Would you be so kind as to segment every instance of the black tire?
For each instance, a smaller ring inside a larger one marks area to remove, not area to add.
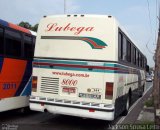
[[[131,92],[129,92],[127,98],[125,106],[125,109],[122,115],[125,116],[128,114],[129,109],[131,105]]]

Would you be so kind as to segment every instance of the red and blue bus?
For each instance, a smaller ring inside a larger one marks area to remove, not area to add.
[[[23,108],[29,105],[29,96],[31,92],[31,82],[32,66],[32,62],[34,51],[36,33],[24,28],[0,19],[0,112],[19,108]]]

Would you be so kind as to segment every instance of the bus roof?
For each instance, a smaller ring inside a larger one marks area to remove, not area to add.
[[[15,24],[5,21],[1,19],[0,20],[0,25],[7,27],[10,27],[11,28],[25,33],[32,34],[30,30],[27,29],[19,26]]]

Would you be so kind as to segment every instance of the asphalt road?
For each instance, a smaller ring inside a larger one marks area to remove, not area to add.
[[[25,113],[22,113],[17,110],[16,110],[5,112],[0,113],[0,122],[1,124],[0,129],[5,130],[10,130],[10,129],[14,130],[32,130],[36,129],[41,130],[107,130],[109,125],[114,124],[119,124],[126,123],[125,121],[129,121],[127,123],[133,123],[133,122],[132,118],[135,112],[138,114],[142,108],[142,104],[145,99],[143,95],[142,99],[144,100],[141,103],[140,99],[132,105],[131,109],[129,113],[126,117],[120,117],[115,120],[116,121],[110,122],[100,120],[88,119],[84,119],[77,117],[68,116],[52,114],[48,113],[43,113],[39,112],[29,111]],[[147,83],[145,90],[145,91],[149,89],[152,85],[152,83],[148,82]],[[5,129],[7,128],[11,128],[9,129]]]

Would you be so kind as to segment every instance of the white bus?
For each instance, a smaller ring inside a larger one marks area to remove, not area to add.
[[[134,97],[142,95],[145,84],[145,74],[146,58],[131,40],[120,25],[118,23],[114,17],[105,15],[58,15],[54,16],[48,16],[43,18],[40,22],[36,42],[33,66],[32,91],[30,99],[30,108],[31,110],[69,115],[87,118],[106,120],[113,120],[122,113],[126,114],[129,108],[134,101]]]

